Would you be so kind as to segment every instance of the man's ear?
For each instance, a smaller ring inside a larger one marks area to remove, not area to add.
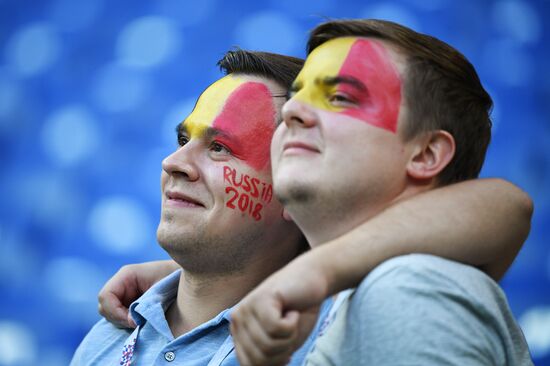
[[[416,139],[416,145],[410,160],[407,165],[407,172],[410,177],[423,180],[435,178],[449,163],[455,155],[455,142],[453,136],[445,130],[438,130],[429,132]]]

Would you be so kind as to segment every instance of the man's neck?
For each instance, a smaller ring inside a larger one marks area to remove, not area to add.
[[[246,268],[238,273],[218,274],[196,274],[187,272],[183,270],[181,275],[176,299],[166,312],[166,317],[174,338],[184,334],[213,318],[222,311],[233,306],[265,278],[291,260],[295,254],[291,253],[289,257],[278,261],[271,258],[265,258],[261,260],[253,260],[247,265],[242,266]]]
[[[312,248],[316,247],[343,235],[376,215],[380,211],[371,212],[358,212],[348,215],[335,215],[332,213],[325,214],[313,217],[310,215],[296,215],[293,213],[292,217],[301,229]]]
[[[337,238],[343,235],[377,215],[388,207],[421,191],[415,187],[409,186],[404,189],[395,197],[387,202],[376,205],[372,204],[366,205],[347,205],[350,209],[346,211],[339,211],[328,209],[325,207],[315,207],[315,202],[311,205],[306,205],[300,204],[290,210],[292,218],[301,230],[313,248]]]

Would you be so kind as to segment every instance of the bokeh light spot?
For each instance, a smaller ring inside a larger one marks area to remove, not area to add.
[[[121,254],[140,249],[145,243],[150,242],[154,239],[151,220],[143,207],[134,200],[130,198],[119,196],[102,199],[93,209],[88,219],[88,229],[92,237],[99,246],[106,251],[116,254]]]
[[[519,42],[533,43],[539,41],[542,30],[541,20],[538,14],[528,2],[513,0],[496,1],[492,11],[492,22],[497,30]]]
[[[97,294],[101,288],[105,279],[97,265],[81,258],[65,257],[56,257],[47,263],[43,276],[45,282],[49,291],[58,298],[64,301],[72,303],[95,303],[97,299]]]
[[[61,41],[50,25],[43,23],[34,23],[25,27],[14,34],[9,40],[6,49],[6,57],[9,62],[16,72],[22,76],[31,76],[36,75],[45,71],[58,59],[61,49]]]
[[[53,113],[46,121],[42,133],[42,141],[46,152],[54,161],[63,166],[69,166],[77,164],[90,156],[97,148],[99,144],[99,134],[97,130],[97,123],[88,110],[81,106],[68,106],[53,112]]]
[[[260,50],[284,54],[292,54],[302,49],[306,34],[288,17],[278,12],[266,11],[253,14],[241,21],[236,28],[234,37],[237,44],[244,49],[255,50]]]
[[[32,333],[30,329],[24,325],[13,321],[0,320],[0,365],[5,366],[15,366],[36,364],[36,357],[37,351],[35,341]]]
[[[96,78],[93,90],[94,96],[98,104],[104,109],[109,112],[119,112],[128,111],[138,106],[147,96],[150,90],[149,80],[141,72],[117,65],[109,65],[102,70]]]
[[[132,67],[143,67],[145,68],[155,66],[167,61],[178,51],[181,41],[180,33],[174,23],[169,18],[149,16],[136,19],[127,25],[121,32],[117,40],[116,51],[121,64]]]
[[[530,349],[531,353],[534,358],[540,358],[550,354],[550,307],[535,307],[526,311],[519,319],[519,323],[522,329]]]

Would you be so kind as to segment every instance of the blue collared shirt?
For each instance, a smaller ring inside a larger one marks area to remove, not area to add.
[[[131,315],[138,325],[136,330],[120,329],[103,319],[98,322],[85,337],[74,356],[70,366],[85,365],[129,365],[131,360],[131,365],[159,365],[172,366],[179,365],[198,366],[239,365],[229,330],[230,315],[233,308],[225,309],[213,318],[181,336],[174,338],[165,317],[165,312],[176,297],[181,271],[176,271],[154,285],[135,302],[130,307]],[[293,356],[290,365],[300,365],[317,334],[318,325],[304,344]],[[319,319],[323,319],[327,312],[330,304],[326,302],[322,306]],[[135,347],[132,345],[135,338]]]

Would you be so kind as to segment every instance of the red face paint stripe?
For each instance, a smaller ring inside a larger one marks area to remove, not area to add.
[[[266,85],[256,82],[246,82],[234,90],[227,100],[221,112],[214,120],[213,127],[221,129],[238,140],[238,146],[234,147],[236,155],[240,156],[245,162],[256,170],[260,170],[270,166],[270,144],[275,128],[275,117],[276,113],[271,94]]]
[[[339,76],[352,76],[363,82],[368,88],[368,99],[359,109],[349,109],[342,113],[362,120],[370,124],[393,132],[397,132],[397,124],[401,99],[401,82],[398,71],[394,67],[387,52],[381,44],[376,41],[363,39],[359,39],[352,46],[339,72]]]

